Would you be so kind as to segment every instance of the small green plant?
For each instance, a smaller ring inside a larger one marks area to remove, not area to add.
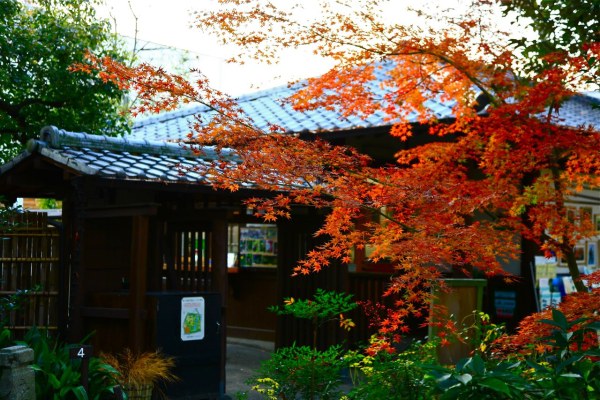
[[[312,326],[313,348],[316,348],[318,329],[324,324],[331,321],[338,320],[341,327],[345,329],[349,330],[356,324],[350,319],[343,315],[358,307],[356,303],[352,301],[352,295],[329,291],[318,288],[313,299],[304,299],[296,300],[292,297],[284,299],[284,306],[273,306],[268,309],[278,315],[291,315],[297,318],[311,320]]]
[[[472,350],[473,354],[478,354],[486,360],[492,357],[492,344],[501,337],[506,334],[506,330],[504,324],[496,324],[492,323],[489,315],[480,311],[474,310],[472,314],[468,316],[462,321],[461,328],[458,333],[458,337],[469,345]]]
[[[10,317],[11,313],[19,309],[27,302],[29,293],[40,290],[38,287],[31,290],[20,290],[15,293],[0,297],[0,348],[4,348],[13,344],[13,334],[10,328]]]

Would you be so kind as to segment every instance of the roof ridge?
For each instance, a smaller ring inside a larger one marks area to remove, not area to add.
[[[161,122],[178,119],[182,117],[193,115],[210,109],[202,104],[195,104],[186,107],[171,111],[159,114],[153,115],[136,120],[133,125],[133,129],[141,128],[148,125]]]
[[[61,129],[54,126],[47,126],[42,129],[38,140],[33,139],[28,142],[27,149],[32,152],[40,148],[48,147],[55,149],[60,149],[65,147],[86,148],[102,150],[143,154],[152,154],[176,157],[193,158],[201,158],[205,160],[213,160],[225,156],[226,158],[234,156],[234,152],[230,149],[224,149],[219,152],[214,146],[199,146],[200,152],[197,151],[188,144],[184,145],[180,142],[153,141],[145,139],[140,139],[120,137],[114,137],[103,135],[96,135],[80,132],[72,132]]]
[[[600,91],[583,91],[585,92],[576,93],[574,97],[579,98],[589,103],[596,105],[600,105]]]

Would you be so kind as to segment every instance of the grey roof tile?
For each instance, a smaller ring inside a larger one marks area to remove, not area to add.
[[[388,119],[386,114],[380,110],[365,118],[353,115],[344,119],[338,111],[319,109],[303,113],[296,111],[288,104],[280,102],[291,95],[298,87],[282,86],[242,96],[237,100],[240,106],[260,129],[267,130],[270,123],[279,125],[289,132],[312,132],[356,129],[362,127],[373,127],[388,126],[398,120]],[[189,125],[196,113],[202,115],[206,121],[213,113],[203,105],[193,105],[186,108],[146,118],[136,122],[129,137],[133,138],[157,140],[186,140],[190,129]],[[600,109],[593,109],[591,104],[600,102],[600,94],[593,92],[577,96],[565,102],[561,110],[562,123],[568,126],[590,125],[600,128]],[[455,101],[441,101],[439,97],[426,100],[425,105],[438,119],[452,119]],[[376,95],[383,99],[385,95],[385,89],[381,88],[377,80],[370,85]],[[380,81],[384,79],[390,68],[385,65],[380,69],[375,69],[375,76]],[[407,117],[408,122],[417,123],[416,112],[411,112]]]
[[[104,160],[99,160],[97,159],[90,164],[100,169],[107,167],[111,164],[110,163]],[[86,159],[82,157],[82,159],[83,159],[85,160]]]

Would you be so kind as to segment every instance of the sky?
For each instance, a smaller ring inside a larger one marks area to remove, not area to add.
[[[139,43],[151,42],[145,48],[158,48],[157,44],[189,50],[190,61],[184,66],[179,57],[168,52],[146,51],[141,53],[144,60],[169,70],[169,63],[177,68],[194,67],[203,72],[209,79],[212,86],[234,96],[287,83],[292,80],[321,75],[333,65],[330,61],[324,60],[312,54],[307,50],[288,50],[279,64],[270,66],[249,62],[242,66],[225,62],[236,53],[234,48],[219,44],[215,38],[192,26],[192,11],[199,11],[215,5],[215,0],[103,0],[103,4],[97,8],[98,16],[109,19],[118,34],[131,38],[137,36]],[[414,23],[414,15],[406,12],[407,5],[417,6],[441,4],[445,7],[452,7],[458,10],[469,10],[465,6],[468,0],[392,0],[384,13],[396,22],[405,23]],[[311,9],[310,4],[319,0],[301,0],[308,15]],[[133,40],[129,40],[129,46],[133,49]],[[283,4],[291,4],[286,0],[282,0]]]
[[[132,38],[136,36],[136,16],[138,43],[153,42],[146,45],[146,48],[156,48],[156,44],[189,50],[190,61],[189,65],[198,68],[210,79],[212,86],[232,95],[238,95],[287,83],[289,80],[319,75],[325,72],[331,64],[305,51],[290,52],[290,57],[284,57],[280,65],[270,66],[249,63],[243,66],[226,63],[225,60],[234,54],[234,49],[219,45],[215,39],[201,32],[198,28],[190,27],[192,20],[190,9],[212,1],[208,0],[191,1],[185,0],[105,0],[103,5],[97,8],[98,16],[109,19],[118,34]],[[142,57],[148,57],[151,63],[164,66],[178,59],[170,52],[161,57],[158,51],[145,51]],[[132,39],[127,45],[133,46]]]

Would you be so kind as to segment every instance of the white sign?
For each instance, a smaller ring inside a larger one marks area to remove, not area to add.
[[[205,302],[203,297],[185,297],[181,299],[181,340],[184,341],[201,340],[204,338],[205,326]]]

